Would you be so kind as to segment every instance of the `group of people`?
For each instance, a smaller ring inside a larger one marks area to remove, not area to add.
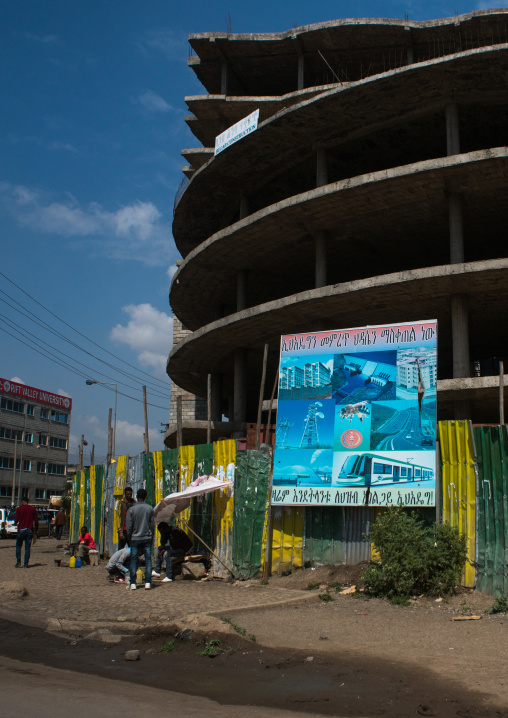
[[[162,522],[158,524],[160,539],[155,566],[152,570],[152,546],[155,529],[154,509],[146,502],[147,491],[143,488],[137,491],[137,502],[133,498],[132,487],[127,487],[119,507],[118,516],[118,549],[111,557],[106,567],[110,577],[114,582],[127,584],[127,589],[135,591],[139,556],[143,554],[145,565],[145,589],[151,589],[151,577],[160,577],[164,561],[166,577],[161,582],[168,583],[173,580],[172,561],[174,557],[182,557],[189,553],[193,544],[189,537],[182,530]]]
[[[172,558],[187,556],[194,544],[185,532],[164,522],[158,524],[160,539],[154,570],[152,566],[152,547],[155,530],[154,510],[146,501],[147,493],[145,489],[138,489],[136,502],[133,497],[132,487],[126,487],[118,511],[118,549],[111,557],[106,567],[110,577],[114,582],[127,584],[128,589],[135,590],[139,556],[143,555],[145,564],[145,589],[151,589],[151,577],[160,577],[165,562],[165,576],[161,582],[168,583],[173,580]],[[38,517],[36,509],[28,503],[28,498],[21,498],[21,504],[16,510],[15,520],[18,530],[16,544],[16,567],[21,567],[21,554],[24,543],[24,567],[28,568],[32,541],[38,530]],[[78,541],[78,556],[82,559],[88,558],[91,553],[97,553],[98,549],[87,526],[82,526]],[[57,538],[60,538],[62,529],[65,523],[65,514],[62,509],[56,516]]]

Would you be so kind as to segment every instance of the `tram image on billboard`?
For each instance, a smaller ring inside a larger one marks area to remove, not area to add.
[[[390,456],[391,452],[386,455],[380,455],[372,453],[351,453],[344,459],[342,454],[339,463],[334,462],[334,473],[332,485],[338,487],[352,487],[397,486],[425,482],[435,482],[435,472],[434,467],[417,463],[417,459],[409,461]],[[340,467],[337,477],[335,467]]]

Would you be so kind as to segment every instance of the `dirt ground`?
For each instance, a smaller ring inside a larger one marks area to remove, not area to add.
[[[14,619],[0,622],[0,656],[107,678],[212,699],[221,704],[284,709],[310,714],[346,716],[508,716],[508,661],[506,654],[508,616],[484,614],[494,599],[468,590],[441,600],[417,598],[407,607],[392,606],[385,601],[337,593],[341,586],[361,584],[361,567],[317,567],[270,579],[268,586],[257,580],[236,584],[180,582],[157,586],[155,591],[126,592],[124,587],[104,582],[103,567],[75,570],[56,568],[50,552],[59,552],[48,540],[39,542],[34,558],[35,567],[26,571],[12,569],[12,549],[0,545],[0,575],[24,583],[29,595],[0,592],[0,615],[22,619],[73,617],[81,619],[74,630],[54,633],[21,625]],[[91,631],[94,618],[111,617],[108,630]],[[128,662],[123,658],[126,649],[140,649],[140,661]],[[481,615],[481,620],[456,621],[452,618]],[[207,647],[219,655],[212,657],[200,654]],[[120,636],[128,625],[138,633]],[[333,600],[322,601],[319,595],[328,595]],[[187,612],[201,615],[186,619]]]

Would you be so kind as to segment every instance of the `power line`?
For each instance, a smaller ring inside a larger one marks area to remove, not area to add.
[[[27,339],[31,341],[27,335],[47,346],[51,349],[55,349],[53,346],[41,338],[22,327],[15,325],[14,322],[4,315],[0,313],[0,321],[3,321],[8,324],[12,330],[18,332]],[[89,370],[95,374],[99,374],[108,379],[115,379],[115,377],[111,377],[103,372],[94,369],[62,351],[63,350],[58,349],[59,354],[66,357],[75,363]],[[160,398],[167,398],[167,396],[157,392],[151,392],[150,390],[149,394]],[[137,387],[129,385],[124,382],[117,382],[131,389],[137,390]]]
[[[26,310],[28,314],[14,306],[1,297],[0,300],[9,307],[37,325],[51,333],[84,353],[109,367],[114,370],[135,381],[140,381],[140,379],[132,374],[101,359],[76,343],[69,339],[38,317],[12,297],[2,290],[0,290],[0,293],[5,295],[19,306]],[[153,384],[156,390],[160,392],[160,386]],[[153,386],[148,381],[146,385]],[[96,372],[101,373],[105,376],[101,371]],[[97,370],[91,370],[95,372]]]
[[[167,386],[169,383],[156,378],[143,371],[101,346],[59,317],[53,312],[23,289],[12,280],[0,271],[0,275],[24,294],[55,318],[80,336],[111,356],[130,367],[136,371],[150,378],[150,380],[154,379],[161,384]]]
[[[49,355],[47,353],[43,348],[37,349],[36,347],[32,346],[13,334],[12,334],[0,326],[0,331],[2,331],[26,346],[36,352],[60,366],[83,378],[88,378],[88,375],[78,370],[73,369],[67,362],[60,361]],[[125,392],[118,391],[117,393],[120,395],[143,404],[143,400],[124,393]],[[159,408],[168,411],[169,407],[157,405],[147,402],[147,405],[155,408]],[[103,387],[114,392],[115,390],[110,387]]]

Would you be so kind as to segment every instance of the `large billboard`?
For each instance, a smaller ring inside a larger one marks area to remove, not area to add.
[[[369,326],[351,329],[281,336],[281,345],[276,439],[273,476],[272,505],[435,506],[436,450],[437,321],[431,320],[404,324]]]

